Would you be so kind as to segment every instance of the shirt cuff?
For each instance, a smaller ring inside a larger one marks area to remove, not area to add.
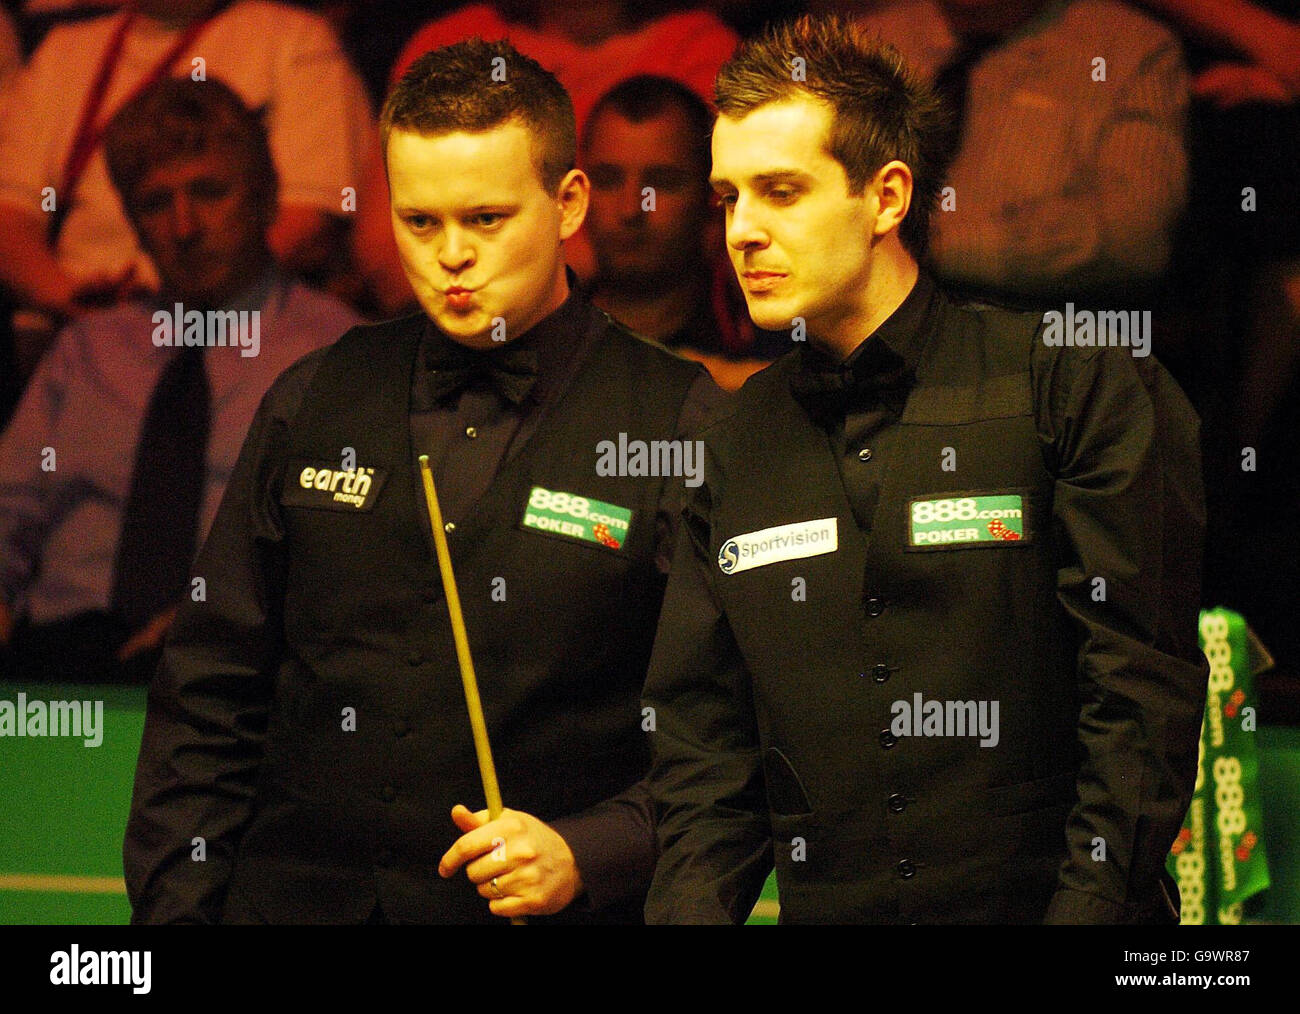
[[[652,832],[648,833],[644,818],[635,806],[621,800],[609,800],[581,813],[548,822],[570,847],[585,890],[572,904],[577,911],[596,911],[639,894],[644,896],[649,886],[657,856]]]

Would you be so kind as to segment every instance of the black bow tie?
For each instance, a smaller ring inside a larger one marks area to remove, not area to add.
[[[510,346],[480,350],[470,349],[446,339],[436,340],[425,352],[426,380],[427,391],[433,402],[440,403],[450,398],[478,379],[487,382],[512,404],[518,405],[527,397],[538,379],[538,353],[528,348]]]
[[[804,355],[799,370],[790,376],[790,389],[796,400],[815,418],[822,420],[842,420],[850,408],[856,406],[868,407],[883,401],[897,414],[901,412],[914,378],[912,371],[902,360],[877,348],[867,349],[855,364],[835,364],[820,356]]]

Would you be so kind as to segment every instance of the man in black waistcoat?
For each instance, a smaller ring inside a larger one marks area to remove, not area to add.
[[[573,294],[562,245],[583,222],[590,184],[574,166],[574,122],[569,96],[549,73],[505,44],[474,41],[431,53],[415,64],[387,100],[382,121],[396,243],[424,314],[354,330],[282,374],[260,407],[195,572],[206,593],[181,609],[152,688],[123,857],[134,922],[499,922],[503,916],[547,916],[577,922],[640,922],[656,848],[644,777],[649,755],[639,700],[684,488],[699,481],[693,443],[680,439],[718,399],[704,370],[645,343]],[[430,454],[507,811],[488,822],[417,463],[420,453]]]
[[[651,923],[743,921],[775,863],[784,922],[1176,922],[1178,891],[1163,866],[1192,795],[1208,673],[1196,632],[1204,516],[1195,413],[1146,345],[1061,347],[1058,318],[952,303],[917,264],[946,159],[943,107],[907,73],[898,56],[833,21],[806,21],[745,44],[719,74],[712,177],[726,209],[728,247],[757,325],[803,333],[808,341],[750,380],[726,415],[703,430],[706,481],[689,496],[644,697],[656,718],[651,777],[662,853],[646,907]]]

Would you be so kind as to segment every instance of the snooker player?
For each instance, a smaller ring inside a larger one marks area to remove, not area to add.
[[[502,916],[547,916],[574,922],[639,922],[656,847],[643,776],[649,757],[639,700],[684,486],[682,478],[597,468],[598,443],[675,439],[699,421],[719,395],[702,368],[641,341],[575,294],[562,246],[584,221],[590,184],[574,166],[575,132],[571,101],[553,76],[503,42],[469,41],[427,54],[395,85],[381,117],[396,243],[423,313],[353,331],[285,372],[264,399],[195,572],[206,579],[207,599],[181,608],[153,686],[123,854],[134,922],[499,922]],[[420,453],[431,458],[507,810],[488,822],[417,465]]]
[[[834,20],[802,20],[744,44],[718,74],[712,181],[726,208],[727,247],[757,325],[806,328],[808,342],[747,382],[727,414],[703,430],[706,481],[689,497],[644,697],[656,715],[651,780],[662,852],[646,908],[650,923],[744,921],[774,863],[784,922],[1178,922],[1178,893],[1164,863],[1192,796],[1208,669],[1196,641],[1204,514],[1195,413],[1162,366],[1123,347],[1059,347],[1044,340],[1043,317],[952,302],[918,264],[951,143],[942,107],[905,69],[898,55]]]

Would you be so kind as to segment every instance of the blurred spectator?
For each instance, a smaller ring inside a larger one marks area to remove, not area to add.
[[[586,224],[598,268],[589,290],[590,300],[639,334],[707,364],[719,385],[734,390],[748,375],[790,348],[790,336],[755,330],[742,301],[728,300],[729,263],[722,256],[722,227],[708,182],[712,115],[704,101],[683,85],[664,77],[641,75],[620,83],[597,102],[583,132],[580,160],[593,185]]]
[[[345,224],[345,187],[359,187],[365,148],[373,143],[372,120],[364,90],[324,20],[297,8],[261,0],[140,0],[122,12],[86,22],[61,25],[50,32],[15,81],[10,115],[0,129],[0,281],[23,303],[62,319],[128,295],[133,286],[156,286],[156,274],[138,245],[109,182],[98,135],[111,114],[147,83],[167,75],[225,79],[252,108],[263,110],[282,184],[280,213],[270,232],[271,250],[291,269],[317,268],[336,252]],[[38,329],[21,348],[20,367],[29,368],[41,349]]]
[[[1184,204],[1187,184],[1184,127],[1188,98],[1187,76],[1177,38],[1152,19],[1111,0],[891,0],[858,17],[899,48],[911,66],[949,96],[958,113],[959,149],[947,181],[951,188],[932,221],[931,254],[935,268],[951,285],[996,294],[1011,302],[1058,302],[1069,298],[1122,307],[1147,294],[1167,266],[1173,229]]]
[[[1194,303],[1203,303],[1207,293],[1221,290],[1227,341],[1212,373],[1198,379],[1232,398],[1230,433],[1236,446],[1259,446],[1267,437],[1300,367],[1300,156],[1300,26],[1258,5],[1235,0],[1143,0],[1144,5],[1168,19],[1173,26],[1188,34],[1194,60],[1193,94],[1201,101],[1194,109],[1192,143],[1193,183],[1190,212],[1180,247],[1185,296]],[[1204,359],[1206,350],[1187,348],[1186,357]],[[1247,185],[1254,203],[1246,201]]]
[[[1277,673],[1261,680],[1262,708],[1275,717],[1300,711],[1300,626],[1295,623],[1295,603],[1300,600],[1300,408],[1300,130],[1300,30],[1295,3],[1254,4],[1233,0],[1142,0],[1186,36],[1197,102],[1192,109],[1190,145],[1192,180],[1189,209],[1175,249],[1175,274],[1162,309],[1174,355],[1161,352],[1202,415],[1210,537],[1206,546],[1205,602],[1241,610],[1277,659]]]
[[[579,132],[598,97],[622,79],[642,73],[660,74],[681,81],[702,97],[711,99],[715,76],[738,42],[738,36],[715,16],[703,10],[685,10],[654,17],[654,7],[644,7],[629,0],[593,0],[580,4],[536,2],[516,2],[499,5],[515,16],[504,17],[487,4],[472,4],[422,27],[409,42],[393,70],[391,84],[424,52],[474,35],[489,40],[506,38],[521,52],[555,73],[572,98]]]
[[[1140,4],[1162,16],[1191,37],[1216,47],[1219,58],[1199,70],[1193,81],[1193,93],[1197,98],[1209,100],[1221,108],[1256,102],[1287,104],[1300,99],[1300,27],[1260,5],[1237,0],[1139,0]]]
[[[18,378],[13,342],[12,325],[13,308],[0,286],[0,428],[5,425],[21,390]],[[8,11],[0,6],[0,123],[6,122],[13,115],[8,108],[8,97],[11,90],[7,86],[22,63],[22,53],[16,29]]]
[[[505,16],[487,4],[472,4],[422,27],[411,40],[393,68],[393,83],[423,53],[476,35],[490,41],[506,38],[520,51],[554,73],[572,97],[579,133],[596,99],[620,81],[638,74],[659,74],[682,82],[703,98],[711,99],[715,74],[739,41],[734,31],[706,11],[687,10],[656,17],[630,0],[596,0],[578,5],[516,0],[500,4]],[[399,264],[393,240],[382,164],[376,157],[364,192],[382,195],[358,207],[355,257],[379,306],[389,313],[412,304],[411,292]],[[567,244],[566,259],[583,280],[590,278],[595,265],[584,231]]]
[[[6,82],[22,66],[22,50],[16,27],[6,8],[0,7],[0,112],[3,112],[3,95]]]
[[[161,272],[161,297],[124,303],[80,318],[66,327],[42,361],[0,443],[0,642],[10,642],[8,673],[22,680],[148,680],[163,633],[187,586],[187,568],[213,517],[259,399],[279,373],[307,353],[332,341],[358,319],[344,304],[285,279],[275,267],[268,240],[276,214],[276,171],[262,122],[227,86],[211,76],[204,82],[167,78],[128,103],[110,125],[105,140],[109,170],[139,239]]]
[[[128,0],[10,0],[9,6],[15,10],[24,54],[31,54],[49,32],[56,26],[101,17],[108,13],[126,6]]]
[[[365,83],[373,107],[378,109],[386,94],[391,73],[400,54],[417,30],[431,20],[442,16],[463,5],[457,0],[357,0],[351,3],[336,4],[328,0],[305,5],[317,10],[336,24],[339,38]]]
[[[124,6],[126,0],[24,0],[21,4],[25,18],[36,18],[44,16],[73,16],[88,12],[99,12]]]
[[[126,0],[23,0],[20,5],[26,20],[37,20],[48,17],[59,17],[69,19],[86,16],[94,16],[105,11],[125,6]]]

